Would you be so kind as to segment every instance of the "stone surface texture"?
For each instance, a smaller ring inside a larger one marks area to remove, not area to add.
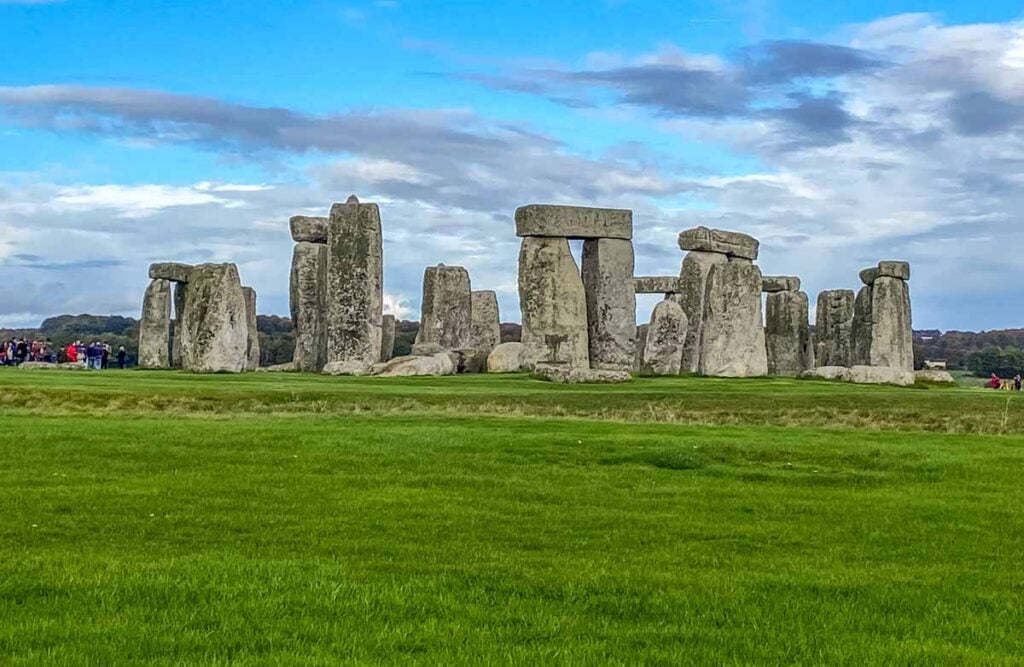
[[[883,260],[878,263],[877,268],[878,277],[888,277],[897,278],[905,281],[910,279],[911,275],[910,263],[903,261]]]
[[[680,278],[673,276],[644,276],[634,278],[634,292],[637,294],[673,294],[680,291]]]
[[[439,353],[428,356],[406,356],[393,358],[389,361],[379,365],[375,370],[375,374],[384,377],[423,376],[429,376],[452,375],[457,371],[450,355],[446,353]]]
[[[850,368],[850,382],[862,384],[889,384],[903,386],[912,386],[916,380],[914,371],[897,368],[878,366],[855,365]]]
[[[257,294],[252,287],[244,286],[242,288],[246,306],[247,338],[246,370],[251,371],[255,371],[260,365],[260,350],[257,321]]]
[[[155,369],[169,368],[171,364],[170,355],[170,341],[172,305],[172,282],[162,279],[153,279],[145,291],[139,328],[138,364],[140,368]]]
[[[850,381],[850,368],[843,366],[820,366],[812,369],[809,369],[801,374],[801,377],[815,379],[833,380]]]
[[[852,346],[852,329],[855,295],[852,290],[825,290],[819,293],[817,302],[814,339],[816,364],[820,366],[849,366],[853,363]]]
[[[698,251],[718,253],[733,257],[751,260],[757,260],[760,242],[750,236],[742,233],[708,228],[702,226],[682,231],[678,237],[679,247],[685,251]]]
[[[171,364],[173,368],[179,369],[183,367],[182,349],[187,347],[185,340],[188,334],[188,327],[185,321],[188,287],[187,283],[175,282],[173,290],[173,304],[174,316],[172,327]]]
[[[634,264],[634,254],[632,241],[617,239],[590,239],[583,242],[581,275],[586,297],[590,367],[594,369],[630,371],[632,367],[635,349],[636,327],[636,303],[633,280]]]
[[[468,272],[464,267],[439,265],[426,268],[423,276],[420,326],[416,338],[416,343],[436,343],[446,349],[451,350],[469,346],[471,339],[472,318],[471,313],[472,305],[470,277]]]
[[[573,368],[562,365],[538,364],[533,371],[534,377],[553,382],[565,384],[581,384],[588,383],[603,384],[628,382],[633,378],[627,371]]]
[[[649,329],[649,323],[645,323],[637,326],[637,338],[632,371],[635,373],[641,373],[643,370],[643,357],[645,350],[647,337]]]
[[[781,291],[767,293],[765,305],[765,333],[768,368],[769,375],[782,376],[797,376],[814,366],[813,351],[809,329],[809,305],[808,296],[803,291]]]
[[[878,269],[875,267],[870,267],[864,269],[859,272],[859,277],[863,285],[869,286],[873,284],[878,275]]]
[[[492,373],[502,373],[519,372],[523,367],[523,361],[525,346],[519,342],[509,342],[505,343],[501,343],[493,348],[487,358],[487,372]]]
[[[853,315],[851,327],[851,360],[849,365],[871,365],[871,356],[873,317],[872,311],[873,305],[872,287],[865,285],[857,293],[854,303]]]
[[[295,343],[293,360],[297,370],[303,372],[320,372],[326,363],[327,342],[326,329],[327,245],[300,241],[294,246],[290,277],[290,307]]]
[[[522,342],[524,346],[524,365],[528,370],[538,363],[560,363],[575,368],[589,368],[589,351],[586,296],[581,276],[570,251],[568,240],[564,238],[527,237],[522,240],[519,258],[519,296],[522,315]]]
[[[160,279],[175,282],[188,282],[192,271],[194,267],[188,264],[173,262],[152,263],[149,268],[149,276],[151,280],[155,280]]]
[[[753,264],[727,263],[713,266],[708,275],[702,327],[699,371],[702,375],[725,377],[750,377],[767,375],[768,370],[764,328],[762,322],[762,303],[761,298],[762,276],[759,268]]]
[[[299,242],[306,242],[326,244],[328,239],[328,226],[329,218],[311,216],[297,215],[291,217],[289,222],[291,235],[294,241]]]
[[[353,196],[345,203],[332,205],[328,227],[327,288],[327,316],[326,320],[327,358],[333,372],[364,372],[379,359],[381,344],[382,300],[382,240],[380,212],[376,204],[358,202]]]
[[[799,291],[801,284],[800,278],[792,276],[764,276],[762,279],[762,292],[771,293],[787,291]]]
[[[653,310],[646,334],[641,369],[642,373],[654,375],[679,375],[682,356],[682,347],[685,340],[687,325],[687,316],[674,300],[666,299],[658,303]]]
[[[955,384],[955,379],[948,371],[940,370],[917,370],[915,373],[915,379],[919,381],[946,384]]]
[[[388,362],[393,356],[396,331],[396,319],[394,315],[388,314],[382,315],[382,324],[381,347],[380,362]]]
[[[515,212],[516,235],[522,237],[558,237],[578,239],[612,238],[628,240],[632,239],[632,210],[534,204],[520,207]]]
[[[680,290],[674,298],[688,317],[688,324],[681,365],[681,373],[698,373],[700,356],[707,279],[712,267],[728,263],[726,255],[699,251],[691,251],[683,258],[680,274]]]
[[[246,369],[248,344],[248,321],[246,304],[237,268],[234,264],[203,264],[195,267],[190,278],[183,318],[185,329],[181,349],[183,370],[202,373],[223,372],[239,373]]]
[[[496,292],[489,290],[479,290],[471,292],[471,324],[470,345],[479,352],[485,360],[492,350],[501,343],[500,316]]]
[[[906,282],[900,279],[881,275],[872,286],[872,317],[870,359],[870,365],[895,368],[912,371],[914,367],[913,354],[911,311],[909,288]]]

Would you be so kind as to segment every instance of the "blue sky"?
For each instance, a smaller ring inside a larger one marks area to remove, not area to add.
[[[287,314],[290,213],[322,213],[354,192],[383,206],[387,303],[398,315],[417,318],[421,272],[428,263],[464,264],[477,289],[498,289],[504,320],[518,320],[512,211],[520,203],[553,202],[633,208],[638,274],[667,274],[679,271],[678,231],[698,223],[744,231],[761,238],[764,273],[800,274],[812,299],[822,289],[857,286],[857,270],[885,257],[912,260],[916,327],[988,329],[1023,325],[1020,277],[1024,235],[1016,218],[1024,199],[1024,16],[1018,3],[787,2],[767,0],[671,3],[634,0],[499,3],[384,0],[364,2],[0,2],[0,326],[36,324],[42,317],[67,312],[137,314],[149,261],[234,261],[260,294],[260,312]]]

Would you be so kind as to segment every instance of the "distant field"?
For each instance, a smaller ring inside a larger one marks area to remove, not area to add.
[[[0,370],[0,663],[270,663],[405,662],[425,664],[736,663],[1016,663],[1024,660],[1024,398],[974,389],[894,388],[789,380],[640,379],[627,385],[564,387],[515,376],[386,379],[262,375],[202,377],[160,372],[59,373]]]

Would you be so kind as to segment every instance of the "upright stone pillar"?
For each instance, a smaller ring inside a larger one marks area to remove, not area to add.
[[[700,373],[707,376],[738,377],[764,376],[768,371],[766,346],[761,306],[762,278],[760,269],[751,263],[731,261],[714,265],[708,275],[701,335]]]
[[[877,266],[863,270],[860,275],[864,285],[857,297],[854,310],[853,336],[855,361],[860,365],[895,368],[908,371],[913,370],[912,319],[909,289],[906,281],[910,278],[910,267],[908,263],[895,261],[881,261]]]
[[[587,311],[584,286],[566,238],[526,237],[522,242],[519,258],[519,295],[522,314],[522,342],[524,346],[523,363],[530,370],[538,363],[564,364],[574,368],[589,368]]]
[[[183,350],[189,346],[186,340],[188,333],[188,328],[186,320],[186,307],[188,287],[187,283],[178,282],[174,284],[173,303],[174,307],[173,338],[171,360],[174,369],[183,369]]]
[[[139,339],[139,367],[150,369],[170,368],[170,331],[171,309],[171,282],[163,279],[153,279],[147,288],[143,300]]]
[[[327,297],[327,364],[323,371],[334,374],[363,374],[379,360],[381,345],[382,299],[382,239],[380,213],[376,204],[362,204],[353,195],[343,204],[334,204],[331,209],[328,227]]]
[[[381,349],[380,361],[383,362],[389,361],[393,356],[395,342],[396,328],[396,320],[394,315],[388,314],[382,315],[382,326]]]
[[[260,347],[258,335],[257,308],[257,294],[252,287],[244,286],[242,288],[246,306],[247,339],[246,366],[245,371],[255,371],[260,365]]]
[[[327,342],[326,337],[326,314],[327,260],[328,250],[326,244],[300,241],[294,247],[290,277],[290,307],[295,343],[293,359],[295,370],[303,372],[320,372],[326,363]]]
[[[853,317],[851,329],[852,359],[852,365],[871,365],[871,355],[873,319],[873,298],[871,285],[864,285],[858,292],[855,299]]]
[[[807,294],[799,290],[800,280],[794,277],[764,277],[763,282],[763,290],[767,293],[765,319],[765,331],[768,371],[769,375],[786,376],[796,376],[813,367],[813,354],[809,331],[809,304]]]
[[[582,264],[582,279],[586,295],[590,364],[592,369],[628,371],[632,369],[636,340],[636,303],[633,278],[634,270],[634,253],[631,240],[601,238],[585,240],[583,245]]]
[[[682,347],[686,336],[687,324],[687,316],[674,300],[666,299],[657,304],[653,310],[649,326],[646,332],[646,342],[644,346],[642,372],[654,375],[679,375],[682,356]]]
[[[852,345],[852,335],[855,295],[852,290],[839,289],[822,291],[818,295],[815,326],[815,361],[817,366],[832,366],[847,367],[854,364]]]
[[[497,297],[495,291],[485,290],[471,292],[471,336],[470,347],[476,350],[479,357],[486,359],[492,350],[501,343],[500,318]]]
[[[715,265],[728,263],[727,255],[717,253],[698,251],[690,251],[685,256],[682,262],[679,281],[679,291],[674,297],[688,318],[688,325],[682,352],[681,373],[695,373],[699,371],[699,367],[707,278],[711,270]]]
[[[435,267],[427,267],[424,273],[420,324],[415,343],[420,344],[432,343],[448,350],[456,350],[470,347],[472,322],[472,303],[470,278],[467,269],[457,266],[446,266],[442,264]]]
[[[195,267],[190,277],[184,316],[186,329],[182,347],[183,369],[195,372],[242,372],[246,367],[248,356],[248,320],[246,303],[237,268],[234,264],[205,264]]]

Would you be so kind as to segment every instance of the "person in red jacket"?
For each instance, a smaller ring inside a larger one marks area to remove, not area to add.
[[[77,348],[73,342],[67,346],[66,350],[66,354],[68,362],[78,362],[78,357]]]
[[[1000,389],[1002,385],[1002,381],[996,373],[992,373],[991,377],[988,383],[988,387],[992,389]]]

